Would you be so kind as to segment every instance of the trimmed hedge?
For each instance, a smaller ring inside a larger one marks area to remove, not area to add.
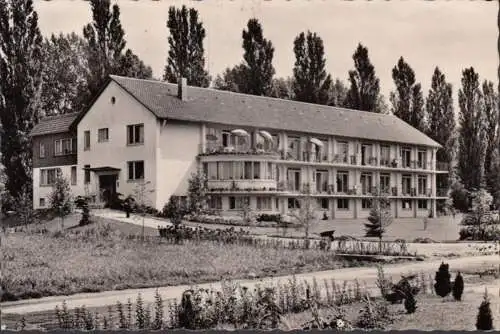
[[[468,226],[460,229],[459,234],[459,240],[480,241],[491,241],[500,240],[500,229],[496,226],[489,225],[484,227],[472,226]]]

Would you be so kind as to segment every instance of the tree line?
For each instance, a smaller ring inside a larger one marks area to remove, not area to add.
[[[189,85],[293,100],[377,113],[391,113],[423,132],[443,146],[437,152],[437,160],[450,164],[456,161],[456,169],[450,169],[450,176],[438,178],[438,187],[447,188],[452,185],[455,192],[471,191],[480,187],[487,188],[496,198],[500,197],[497,177],[500,165],[498,118],[498,91],[490,81],[481,82],[473,67],[463,70],[462,85],[458,92],[459,111],[456,125],[452,87],[438,66],[434,70],[431,86],[426,97],[412,67],[401,56],[391,72],[395,88],[389,97],[390,107],[380,90],[380,82],[369,56],[368,48],[360,43],[352,56],[354,67],[348,73],[348,84],[328,73],[326,66],[326,53],[323,41],[317,33],[309,31],[299,32],[293,43],[295,61],[291,78],[276,77],[273,62],[275,50],[272,42],[265,37],[261,23],[255,18],[251,18],[242,32],[243,59],[239,64],[227,68],[213,79],[206,69],[204,43],[206,32],[197,10],[193,8],[170,6],[166,24],[169,48],[162,80],[176,83],[179,77],[185,77]],[[120,20],[120,7],[109,0],[89,0],[93,20],[82,28],[82,33],[55,34],[43,39],[38,26],[38,17],[31,1],[0,0],[0,97],[1,147],[6,193],[15,200],[31,190],[31,142],[28,134],[41,117],[82,111],[97,94],[110,74],[153,80],[152,69],[126,46],[125,33]]]

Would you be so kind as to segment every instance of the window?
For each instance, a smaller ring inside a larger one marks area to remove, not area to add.
[[[109,139],[109,129],[107,128],[100,128],[102,129],[98,129],[98,142],[107,142]]]
[[[402,202],[402,208],[406,210],[410,210],[412,207],[412,200],[410,199],[404,199]]]
[[[39,157],[41,158],[45,158],[45,145],[44,143],[40,143],[39,148]]]
[[[39,201],[39,206],[41,207],[45,207],[46,204],[45,199],[46,198],[40,198]]]
[[[52,168],[48,169],[41,169],[40,172],[40,185],[43,186],[50,186],[54,184],[58,175],[60,175],[61,171],[61,169],[57,168]]]
[[[254,177],[252,178],[256,179],[260,179],[260,162],[254,162],[253,171],[253,175]]]
[[[248,205],[250,204],[250,200],[249,197],[229,197],[229,209],[234,210],[242,210],[244,205]]]
[[[427,209],[427,200],[419,200],[417,201],[418,209]]]
[[[411,149],[407,148],[403,148],[401,151],[402,162],[402,166],[406,168],[409,168],[411,165]]]
[[[424,175],[419,175],[418,178],[418,194],[421,195],[425,195],[427,187],[427,177]]]
[[[411,193],[411,176],[409,175],[403,175],[402,178],[402,191],[403,195],[410,195]]]
[[[143,144],[144,142],[144,124],[136,124],[134,125],[128,125],[127,128],[127,143],[128,145],[132,145]]]
[[[276,209],[279,209],[279,200],[277,197],[275,200],[275,205]]]
[[[240,161],[236,161],[234,162],[233,163],[233,175],[236,180],[244,179],[244,162]]]
[[[84,150],[90,150],[90,131],[86,130],[88,131],[84,131]]]
[[[290,169],[290,167],[287,171],[287,182],[288,182],[287,186],[289,191],[298,191],[300,190],[301,180],[301,170],[297,169]]]
[[[144,161],[132,161],[128,162],[128,180],[139,180],[144,179]]]
[[[71,169],[71,183],[72,185],[76,185],[77,183],[77,171],[76,166],[72,166]]]
[[[267,163],[266,174],[266,179],[270,180],[274,179],[273,176],[273,164],[271,163]]]
[[[362,144],[361,149],[361,161],[362,165],[368,165],[372,163],[372,157],[373,159],[372,152],[372,145],[370,144]]]
[[[381,174],[380,177],[380,190],[384,193],[388,193],[390,189],[390,175],[388,174]]]
[[[337,208],[341,210],[348,210],[349,208],[349,199],[345,198],[341,198],[337,199]]]
[[[418,153],[417,164],[418,162],[418,168],[425,169],[426,169],[427,161],[427,152],[424,150],[419,150]]]
[[[322,209],[329,209],[329,203],[328,198],[318,198],[318,206]]]
[[[257,197],[257,209],[260,210],[272,210],[272,201],[271,197]]]
[[[380,148],[380,161],[381,165],[386,166],[388,166],[390,163],[390,147],[386,145],[381,145]]]
[[[91,179],[90,172],[90,165],[85,165],[84,168],[84,183],[86,184],[90,183]]]
[[[217,210],[221,210],[222,208],[222,198],[219,196],[214,196],[210,197],[210,198],[208,202],[210,210],[211,209]]]
[[[299,138],[295,137],[288,137],[288,157],[292,158],[292,159],[296,160],[300,158],[300,142]]]
[[[55,149],[54,154],[55,156],[59,156],[68,155],[76,153],[76,138],[66,138],[68,139],[63,139],[55,140]]]
[[[219,176],[221,176],[221,179],[226,180],[233,179],[233,167],[232,162],[221,162],[219,163],[219,167],[221,170]]]
[[[338,145],[338,153],[340,160],[340,162],[347,163],[348,159],[348,143],[346,142],[338,142],[337,147]]]
[[[291,209],[299,209],[300,207],[300,203],[297,198],[288,198],[288,208]]]
[[[360,177],[360,181],[362,190],[362,194],[366,195],[367,194],[371,193],[372,189],[372,173],[362,173]]]
[[[328,171],[322,170],[317,170],[315,174],[312,175],[315,177],[316,185],[316,192],[320,192],[319,193],[328,191]]]
[[[348,172],[340,171],[337,174],[337,192],[342,193],[347,193],[348,191]]]
[[[213,180],[218,179],[218,172],[217,163],[215,162],[209,162],[208,164],[207,162],[208,167],[207,178]]]
[[[363,200],[362,198],[362,209],[371,209],[372,207],[372,201],[373,200],[369,199],[364,198]]]

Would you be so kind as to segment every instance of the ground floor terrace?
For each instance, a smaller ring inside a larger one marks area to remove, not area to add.
[[[208,203],[208,208],[227,216],[236,215],[243,210],[250,210],[255,213],[288,215],[297,211],[307,200],[302,197],[279,194],[269,195],[263,194],[259,195],[241,194],[211,194]],[[319,217],[326,219],[349,219],[368,218],[372,206],[373,198],[368,197],[340,196],[323,197],[319,196],[311,196],[310,200],[314,209]],[[439,200],[435,198],[389,198],[390,206],[390,211],[394,218],[419,218],[435,216],[436,210],[436,202]]]

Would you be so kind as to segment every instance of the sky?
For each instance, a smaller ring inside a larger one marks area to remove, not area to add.
[[[249,18],[256,17],[262,24],[265,37],[271,40],[275,47],[274,65],[277,76],[291,76],[294,62],[293,40],[300,32],[310,30],[317,33],[324,41],[327,71],[337,78],[347,82],[348,71],[353,68],[352,54],[359,42],[368,47],[370,58],[380,79],[382,92],[387,98],[390,91],[394,89],[391,72],[401,55],[416,72],[416,80],[421,82],[426,96],[434,69],[438,65],[453,85],[455,103],[463,69],[473,65],[482,80],[486,79],[497,82],[497,69],[499,60],[497,48],[498,29],[497,24],[498,5],[496,1],[444,0],[431,1],[415,0],[372,1],[312,0],[192,0],[111,0],[120,6],[122,24],[126,34],[127,45],[146,63],[152,67],[154,76],[161,79],[166,61],[168,49],[166,23],[169,6],[185,6],[197,8],[207,33],[205,44],[208,71],[213,76],[242,61],[242,32]],[[44,36],[59,32],[68,33],[75,31],[81,35],[83,26],[91,20],[90,6],[86,0],[33,0],[39,16],[39,26]]]

